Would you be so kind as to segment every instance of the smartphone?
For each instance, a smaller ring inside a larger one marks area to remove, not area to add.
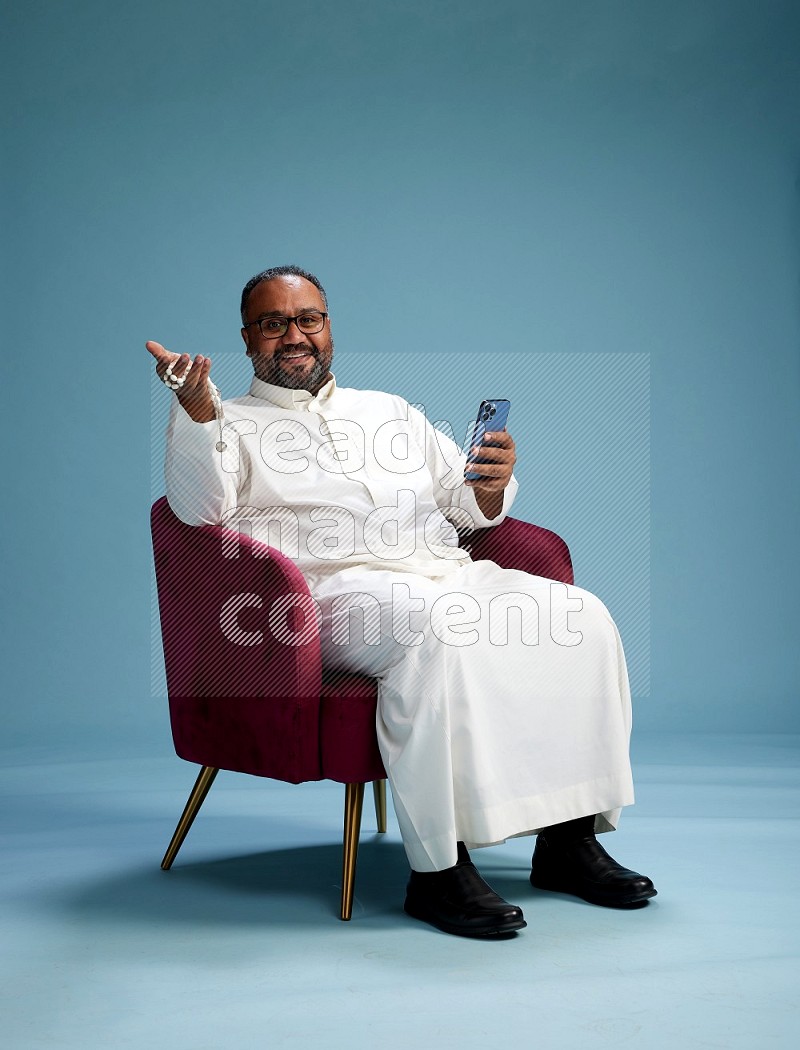
[[[479,445],[487,431],[502,431],[506,425],[510,409],[510,401],[503,399],[483,400],[478,410],[469,446]],[[477,480],[485,476],[472,471],[466,470],[464,475],[466,480]],[[467,455],[467,465],[474,462],[487,462],[471,452]]]

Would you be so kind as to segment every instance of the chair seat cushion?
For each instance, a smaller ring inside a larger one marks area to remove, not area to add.
[[[322,779],[317,748],[319,708],[316,698],[312,704],[303,698],[219,697],[213,698],[171,696],[170,713],[175,750],[181,758],[194,763],[296,783]]]
[[[385,779],[386,775],[379,751],[376,736],[377,682],[373,679],[357,675],[338,674],[323,678],[320,708],[320,744],[322,777],[343,783],[362,782]]]

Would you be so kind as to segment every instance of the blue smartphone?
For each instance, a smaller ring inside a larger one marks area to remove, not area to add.
[[[502,431],[506,425],[510,409],[510,401],[505,399],[483,400],[478,410],[476,421],[474,425],[470,446],[479,445],[487,431]],[[465,480],[478,480],[485,476],[472,471],[465,470]],[[485,461],[471,451],[467,457],[467,465],[474,462],[480,463]]]

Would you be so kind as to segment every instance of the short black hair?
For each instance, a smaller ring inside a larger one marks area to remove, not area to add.
[[[296,265],[283,265],[269,268],[253,276],[247,283],[242,291],[240,311],[242,320],[244,324],[247,304],[252,291],[258,284],[284,276],[296,276],[306,279],[320,291],[324,303],[327,309],[327,296],[321,283],[315,275]]]

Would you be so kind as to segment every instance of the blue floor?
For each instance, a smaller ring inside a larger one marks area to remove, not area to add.
[[[139,1048],[209,1050],[225,1048],[501,1048],[768,1048],[795,1046],[798,1026],[798,761],[798,737],[637,737],[634,748],[638,804],[624,814],[620,830],[602,841],[618,860],[652,876],[660,895],[640,910],[623,913],[532,890],[527,880],[532,839],[520,839],[473,854],[494,889],[524,908],[529,927],[512,940],[490,943],[450,937],[405,917],[401,908],[407,869],[393,814],[388,835],[378,837],[370,804],[365,806],[353,921],[338,921],[342,789],[329,783],[292,786],[221,772],[170,874],[158,865],[196,772],[174,756],[67,759],[54,753],[6,751],[3,756],[3,1045],[10,1048]]]

